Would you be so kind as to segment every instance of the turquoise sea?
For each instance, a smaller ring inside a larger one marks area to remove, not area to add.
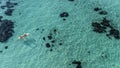
[[[3,51],[0,55],[0,68],[77,68],[77,64],[72,64],[73,60],[80,61],[82,66],[78,68],[120,68],[120,40],[116,40],[115,38],[110,39],[103,33],[97,33],[92,30],[92,28],[91,23],[97,21],[99,22],[105,17],[110,20],[110,21],[116,29],[120,30],[120,0],[72,0],[74,1],[66,0],[11,0],[9,1],[17,2],[19,4],[14,7],[15,9],[12,15],[13,16],[7,16],[2,12],[4,11],[0,10],[0,14],[4,16],[3,18],[6,19],[6,18],[11,20],[15,22],[14,25],[14,32],[12,37],[5,43],[0,43],[0,50]],[[101,15],[97,13],[99,12],[94,11],[94,7],[99,7],[106,11],[109,14],[105,15]],[[25,39],[19,39],[17,38],[25,33],[29,33],[29,36],[25,37]],[[61,12],[66,12],[69,14],[68,17],[60,17]],[[50,41],[48,37],[50,33],[51,34],[53,39],[51,40]],[[9,0],[2,0],[3,4]],[[8,45],[8,49],[3,48]],[[47,47],[47,43],[51,44]],[[54,42],[50,42],[53,41],[54,39]],[[65,20],[62,19],[64,18]]]

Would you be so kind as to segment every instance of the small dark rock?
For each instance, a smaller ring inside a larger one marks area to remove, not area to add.
[[[48,43],[46,43],[46,47],[49,48],[50,46],[50,44]]]
[[[93,11],[97,11],[101,10],[101,8],[97,7],[93,9],[95,10]]]
[[[81,64],[81,62],[79,61],[74,60],[72,63],[73,64]]]
[[[51,34],[50,36],[49,34],[48,39],[51,40],[52,38]]]
[[[1,54],[3,51],[0,51]]]
[[[70,1],[75,1],[73,0],[67,0]]]
[[[107,54],[106,54],[103,52],[102,51],[101,57],[104,59],[108,58]]]
[[[90,51],[87,52],[90,54]]]
[[[18,5],[18,3],[13,3],[14,5]]]
[[[8,46],[5,46],[5,49],[8,49]]]
[[[45,41],[45,37],[43,37],[44,42]]]
[[[62,45],[62,43],[59,43],[59,45]]]
[[[71,65],[70,63],[69,65]]]
[[[81,63],[80,61],[75,61],[75,60],[71,63],[73,64],[77,64],[76,68],[82,68]]]
[[[21,13],[18,14],[21,15]]]
[[[106,15],[109,14],[105,11],[100,11],[99,14],[102,15]]]
[[[50,49],[50,51],[53,51],[53,49]]]
[[[54,44],[52,44],[52,47],[54,47]]]
[[[60,14],[60,17],[68,17],[70,15],[66,12],[64,12]]]
[[[63,21],[67,20],[65,19],[64,17]]]
[[[55,34],[57,31],[56,29],[53,30]]]
[[[55,40],[50,41],[53,43],[55,43]]]
[[[39,28],[35,29],[38,30],[39,30]]]

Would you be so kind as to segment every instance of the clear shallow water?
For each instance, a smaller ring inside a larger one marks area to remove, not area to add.
[[[18,0],[18,6],[15,6],[15,11],[14,11],[12,16],[11,17],[5,16],[3,17],[15,21],[15,29],[14,27],[15,32],[13,36],[11,37],[7,43],[1,43],[0,49],[4,51],[0,55],[0,68],[76,68],[76,65],[72,64],[71,64],[73,60],[81,61],[82,68],[120,68],[118,59],[119,61],[120,50],[119,52],[120,46],[120,40],[113,39],[111,40],[104,35],[106,34],[100,34],[93,32],[91,26],[91,22],[96,21],[101,21],[103,16],[105,15],[100,15],[96,12],[92,10],[97,6],[102,8],[108,12],[108,15],[104,16],[106,17],[111,20],[112,20],[112,22],[118,30],[120,30],[119,21],[119,5],[119,0],[114,1],[112,0],[104,0],[106,1],[101,0],[97,1],[98,0],[87,0],[89,1],[81,0],[76,0],[72,2],[71,2],[67,0],[35,0]],[[53,33],[53,29],[57,29],[57,33],[52,35],[56,41],[54,45],[54,47],[52,47],[53,51],[50,51],[51,48],[48,48],[44,45],[48,42],[51,42],[47,38],[45,42],[42,37],[46,37],[50,34],[48,33]],[[26,41],[16,39],[21,35],[25,33],[30,33],[27,40]],[[66,21],[63,21],[61,17],[59,17],[60,13],[62,13],[63,12],[67,12],[70,14],[69,15],[66,19]],[[4,49],[4,46],[9,46],[8,49]],[[59,43],[63,43],[62,47],[61,45],[60,47]],[[39,30],[35,29],[39,28]]]

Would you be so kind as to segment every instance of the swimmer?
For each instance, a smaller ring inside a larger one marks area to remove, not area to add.
[[[18,37],[18,39],[23,39],[27,37],[28,35],[29,37],[29,33],[24,33],[24,34]]]
[[[23,44],[33,48],[37,46],[36,40],[33,38],[26,38],[28,37],[30,33],[25,33],[17,38],[19,39],[17,40],[21,40],[23,43]]]

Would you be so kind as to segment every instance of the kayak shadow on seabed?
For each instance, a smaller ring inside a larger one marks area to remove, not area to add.
[[[27,38],[23,40],[23,43],[28,46],[33,48],[37,47],[37,41],[33,38]]]

